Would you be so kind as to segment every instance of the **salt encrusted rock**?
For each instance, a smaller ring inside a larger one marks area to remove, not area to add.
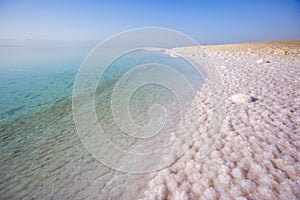
[[[259,64],[270,63],[270,61],[262,59],[260,59],[255,62]]]
[[[236,95],[232,95],[229,99],[234,103],[238,103],[241,104],[253,102],[257,100],[256,98],[249,96],[251,95],[241,94],[234,94]]]

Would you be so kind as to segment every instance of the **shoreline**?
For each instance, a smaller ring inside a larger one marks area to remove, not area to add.
[[[198,49],[204,50],[215,64],[225,87],[225,97],[227,113],[220,136],[211,151],[203,158],[199,152],[205,141],[209,136],[208,132],[212,110],[209,95],[209,89],[206,84],[197,92],[196,107],[191,113],[187,131],[196,131],[192,136],[192,144],[187,152],[179,159],[170,166],[162,170],[144,174],[130,174],[116,171],[105,166],[88,153],[78,137],[72,118],[71,98],[58,101],[49,109],[43,109],[31,115],[26,116],[9,123],[4,126],[0,124],[0,131],[10,131],[15,134],[3,135],[5,150],[10,153],[7,158],[3,153],[0,159],[4,162],[1,169],[9,170],[3,176],[4,182],[10,183],[10,180],[20,181],[19,177],[26,176],[27,183],[21,182],[19,196],[33,195],[48,197],[62,197],[67,194],[84,198],[109,198],[119,199],[130,198],[153,199],[250,199],[295,199],[300,197],[299,169],[300,163],[300,109],[300,41],[286,43],[279,42],[252,44],[254,43],[217,45],[200,47],[185,47],[170,49],[166,51],[188,60],[193,60],[201,66],[201,55]],[[5,197],[17,198],[13,195],[16,189],[10,185],[9,193],[0,192]],[[24,151],[27,159],[21,167],[16,158],[24,156]],[[63,190],[59,185],[69,186],[69,190]],[[42,187],[36,195],[36,187]],[[17,146],[12,145],[8,142],[16,142]],[[43,142],[41,147],[37,141]],[[27,142],[33,146],[24,145]],[[21,138],[14,137],[21,134]],[[33,170],[27,166],[34,166]],[[54,190],[52,194],[47,191]],[[6,189],[3,183],[2,188]]]
[[[221,136],[214,148],[204,159],[197,158],[203,139],[207,132],[205,128],[200,128],[195,136],[193,147],[181,158],[167,169],[160,171],[152,180],[144,193],[144,199],[199,199],[296,199],[300,197],[300,177],[299,173],[300,157],[299,151],[300,147],[300,60],[300,41],[282,41],[280,42],[268,42],[220,45],[197,47],[186,47],[170,49],[174,52],[199,63],[201,59],[198,48],[203,48],[220,72],[220,76],[225,87],[225,95],[227,114],[221,132]],[[205,98],[200,94],[199,99],[200,104],[205,105]],[[201,112],[210,112],[210,108],[203,106]]]

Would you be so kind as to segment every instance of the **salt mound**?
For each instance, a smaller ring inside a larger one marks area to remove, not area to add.
[[[270,63],[270,61],[262,59],[260,59],[256,61],[258,64]]]
[[[232,101],[234,103],[244,104],[245,103],[249,103],[253,101],[254,99],[254,98],[248,95],[244,94],[236,94],[234,95],[229,98],[231,102]]]

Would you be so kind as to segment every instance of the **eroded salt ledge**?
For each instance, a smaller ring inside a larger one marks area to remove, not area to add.
[[[203,47],[216,65],[220,73],[225,89],[227,115],[223,125],[220,137],[212,151],[203,159],[199,158],[199,150],[208,131],[207,123],[210,119],[202,115],[211,112],[207,102],[207,92],[205,88],[201,90],[198,96],[199,109],[195,115],[199,114],[201,125],[193,136],[193,146],[181,159],[168,168],[158,172],[150,182],[144,194],[144,199],[300,199],[300,193],[300,54],[300,41],[290,41],[286,42],[255,43],[231,45],[211,46]],[[193,58],[196,62],[199,58],[197,53],[199,47],[173,48],[174,54],[180,54],[188,58]]]

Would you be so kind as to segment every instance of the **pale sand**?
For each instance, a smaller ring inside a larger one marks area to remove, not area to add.
[[[300,199],[300,41],[284,41],[282,42],[254,43],[209,46],[204,46],[205,50],[220,71],[222,82],[225,87],[226,115],[220,137],[212,151],[202,159],[200,159],[198,150],[204,140],[208,130],[209,117],[210,109],[207,105],[207,90],[204,86],[198,96],[199,109],[195,114],[199,114],[201,124],[193,136],[193,146],[185,155],[170,167],[159,172],[155,176],[150,182],[144,194],[144,199],[275,199]],[[186,47],[173,49],[174,54],[199,61],[198,53],[200,47]]]

